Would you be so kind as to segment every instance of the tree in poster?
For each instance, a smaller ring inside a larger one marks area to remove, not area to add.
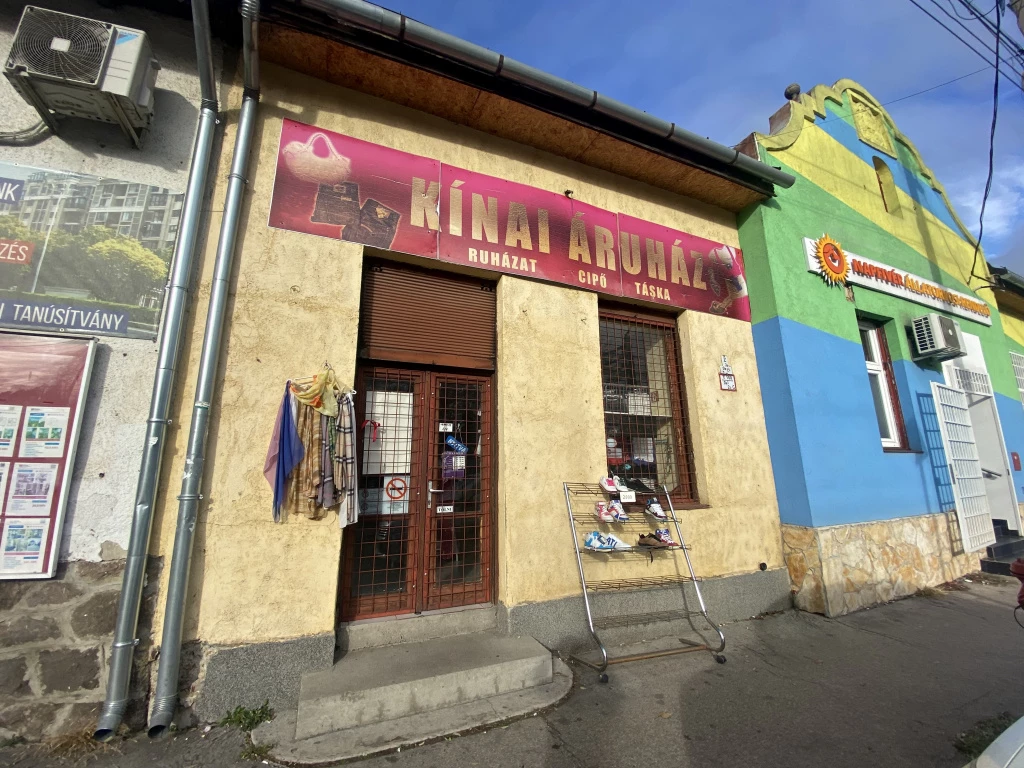
[[[88,248],[87,254],[94,263],[98,272],[104,276],[108,292],[109,300],[125,304],[137,302],[139,298],[160,285],[167,273],[167,266],[158,256],[135,240],[123,237],[118,237],[98,242]]]
[[[116,304],[136,305],[141,297],[161,286],[167,275],[168,266],[166,261],[134,239],[119,235],[114,229],[93,225],[74,235],[56,228],[51,233],[37,283],[37,293],[44,293],[49,290],[67,288],[89,292],[95,299]],[[34,262],[29,265],[0,265],[0,289],[24,292],[30,291],[47,234],[30,230],[15,217],[3,215],[0,219],[0,238],[28,241],[35,244]]]

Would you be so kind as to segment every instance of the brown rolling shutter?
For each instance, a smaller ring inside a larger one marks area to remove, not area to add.
[[[494,283],[470,277],[421,269],[390,262],[369,261],[364,268],[360,325],[360,356],[367,359],[427,364],[464,368],[494,370],[496,359],[496,300]]]

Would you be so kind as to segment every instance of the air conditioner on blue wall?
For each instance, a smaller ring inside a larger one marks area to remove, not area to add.
[[[59,116],[72,116],[118,124],[136,147],[141,147],[143,132],[150,127],[153,115],[155,81],[159,63],[153,58],[148,38],[143,31],[32,6],[25,6],[4,69],[4,74],[25,101],[35,108],[44,122],[57,134]]]
[[[915,350],[914,359],[946,360],[966,355],[965,342],[958,322],[937,313],[930,314],[912,319],[911,332]]]

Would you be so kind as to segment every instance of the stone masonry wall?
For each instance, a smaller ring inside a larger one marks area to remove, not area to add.
[[[94,727],[105,694],[110,646],[124,565],[123,559],[97,562],[81,561],[61,564],[53,580],[0,581],[0,743],[15,738],[33,741],[76,730]],[[143,700],[149,644],[148,618],[152,613],[151,606],[143,605],[138,636],[147,640],[137,648],[131,698]]]
[[[979,568],[979,556],[975,553],[955,553],[959,538],[956,521],[942,513],[866,523],[816,528],[782,525],[784,550],[796,608],[829,616],[839,616],[862,608],[913,594],[919,589],[947,582]]]

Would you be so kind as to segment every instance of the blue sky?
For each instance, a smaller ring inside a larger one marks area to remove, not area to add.
[[[684,3],[659,0],[591,0],[582,4],[547,0],[391,0],[382,4],[413,18],[604,93],[727,145],[735,144],[752,131],[767,131],[767,119],[784,102],[783,91],[791,81],[806,89],[846,77],[859,81],[883,104],[982,68],[985,62],[907,0],[794,0]],[[975,234],[986,171],[993,77],[990,69],[952,84],[887,106],[900,129],[910,137],[948,192],[960,216]],[[1024,273],[1024,94],[1006,80],[1002,81],[994,182],[986,213],[984,246],[990,260]],[[1013,16],[1005,15],[1006,29],[1018,40],[1023,39]],[[975,0],[977,6],[987,9],[993,0]],[[944,19],[927,0],[921,3]]]

